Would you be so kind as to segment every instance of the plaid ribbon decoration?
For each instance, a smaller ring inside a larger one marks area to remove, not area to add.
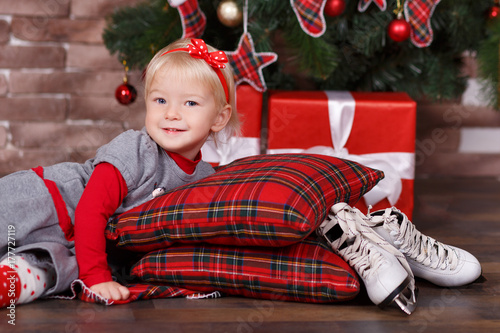
[[[378,6],[381,11],[385,11],[387,6],[386,0],[359,0],[358,5],[358,11],[362,12],[366,11],[366,10],[373,1],[377,6]]]
[[[354,162],[323,155],[286,154],[260,155],[239,159],[221,168],[213,175],[173,190],[164,194],[120,215],[106,225],[106,238],[116,241],[118,247],[138,252],[148,252],[164,248],[176,243],[199,243],[203,242],[222,245],[247,246],[265,246],[280,247],[297,243],[312,233],[325,218],[331,206],[338,202],[355,203],[383,177],[383,173],[363,166]]]
[[[290,0],[293,9],[296,15],[300,25],[304,31],[308,34],[313,37],[318,37],[324,34],[326,30],[326,24],[323,12],[327,0]]]
[[[206,25],[206,18],[205,14],[201,10],[197,0],[187,0],[178,6],[174,1],[170,0],[169,1],[172,7],[177,7],[178,10],[181,17],[181,21],[183,30],[183,34],[181,38],[198,38],[203,35]]]
[[[225,52],[233,69],[236,86],[244,81],[253,86],[257,91],[262,92],[266,91],[267,89],[262,71],[263,68],[276,61],[278,57],[276,53],[270,52],[263,52],[259,53],[255,52],[253,41],[249,33],[245,33],[241,36],[237,50],[233,52]]]
[[[356,296],[359,290],[359,281],[352,269],[326,246],[311,238],[291,246],[280,248],[236,247],[203,244],[195,246],[189,245],[176,246],[149,253],[132,267],[131,274],[145,282],[155,285],[168,285],[206,293],[218,291],[223,294],[273,300],[318,303],[324,303],[350,300]]]
[[[404,6],[405,16],[411,27],[411,39],[413,44],[418,47],[427,47],[432,43],[433,37],[433,32],[431,26],[431,17],[437,5],[441,0],[407,0]]]

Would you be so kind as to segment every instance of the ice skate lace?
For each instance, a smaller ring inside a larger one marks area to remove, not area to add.
[[[385,224],[390,228],[392,236],[396,236],[395,245],[399,247],[400,251],[412,259],[424,265],[433,269],[439,268],[444,270],[448,267],[452,270],[457,268],[459,260],[457,253],[450,247],[442,243],[437,241],[433,238],[425,235],[418,231],[413,223],[409,222],[405,217],[399,227],[397,216],[386,211],[384,214]]]
[[[355,221],[344,217],[336,216],[332,213],[328,217],[321,225],[319,229],[322,230],[328,230],[337,223],[340,225],[343,232],[342,236],[338,239],[334,241],[332,245],[337,249],[336,252],[364,279],[370,277],[376,269],[383,264],[384,260],[383,256],[378,251],[374,251],[370,243],[363,239],[356,227]],[[338,249],[345,243],[346,247],[342,249]]]
[[[327,220],[323,222],[320,228],[324,227],[328,224],[332,224],[335,219],[341,226],[344,232],[343,236],[337,242],[337,248],[346,241],[347,247],[338,251],[345,261],[356,270],[361,277],[368,277],[375,273],[377,268],[384,263],[385,259],[381,253],[375,249],[374,243],[397,257],[410,276],[414,276],[404,256],[396,249],[375,232],[367,225],[365,216],[358,210],[345,205],[343,209],[338,210],[337,215],[331,214]],[[410,287],[415,288],[413,280]],[[331,211],[335,210],[333,206]]]
[[[383,256],[377,251],[374,251],[371,244],[364,240],[360,236],[356,236],[351,244],[345,248],[339,251],[341,255],[348,264],[355,269],[358,274],[363,278],[368,278],[376,272],[378,268],[383,264],[384,260]]]

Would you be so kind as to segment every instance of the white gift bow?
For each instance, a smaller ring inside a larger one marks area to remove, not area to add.
[[[350,92],[346,91],[324,91],[328,99],[328,103],[329,117],[332,139],[334,147],[318,146],[307,149],[274,149],[268,150],[268,153],[274,154],[279,153],[303,153],[327,155],[354,161],[369,167],[383,171],[386,176],[375,187],[363,196],[367,205],[374,205],[386,197],[391,205],[395,205],[401,195],[402,187],[401,179],[414,179],[414,153],[406,153],[402,152],[392,153],[378,153],[355,155],[349,153],[345,146],[350,135],[354,120],[355,106],[355,101]]]
[[[218,142],[217,147],[213,141],[207,141],[202,148],[202,152],[203,160],[207,162],[216,163],[220,165],[225,165],[237,159],[249,156],[258,155],[260,152],[260,138],[244,137],[232,137],[223,143]]]

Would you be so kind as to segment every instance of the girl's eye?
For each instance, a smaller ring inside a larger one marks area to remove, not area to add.
[[[186,104],[188,106],[195,106],[199,104],[193,101],[187,101]]]
[[[156,98],[155,101],[159,104],[166,104],[166,100],[162,98]]]

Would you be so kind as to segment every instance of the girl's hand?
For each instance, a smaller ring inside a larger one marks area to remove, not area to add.
[[[129,289],[125,287],[116,282],[113,281],[109,282],[105,282],[93,285],[90,289],[94,292],[105,298],[112,300],[127,300],[130,295]]]

